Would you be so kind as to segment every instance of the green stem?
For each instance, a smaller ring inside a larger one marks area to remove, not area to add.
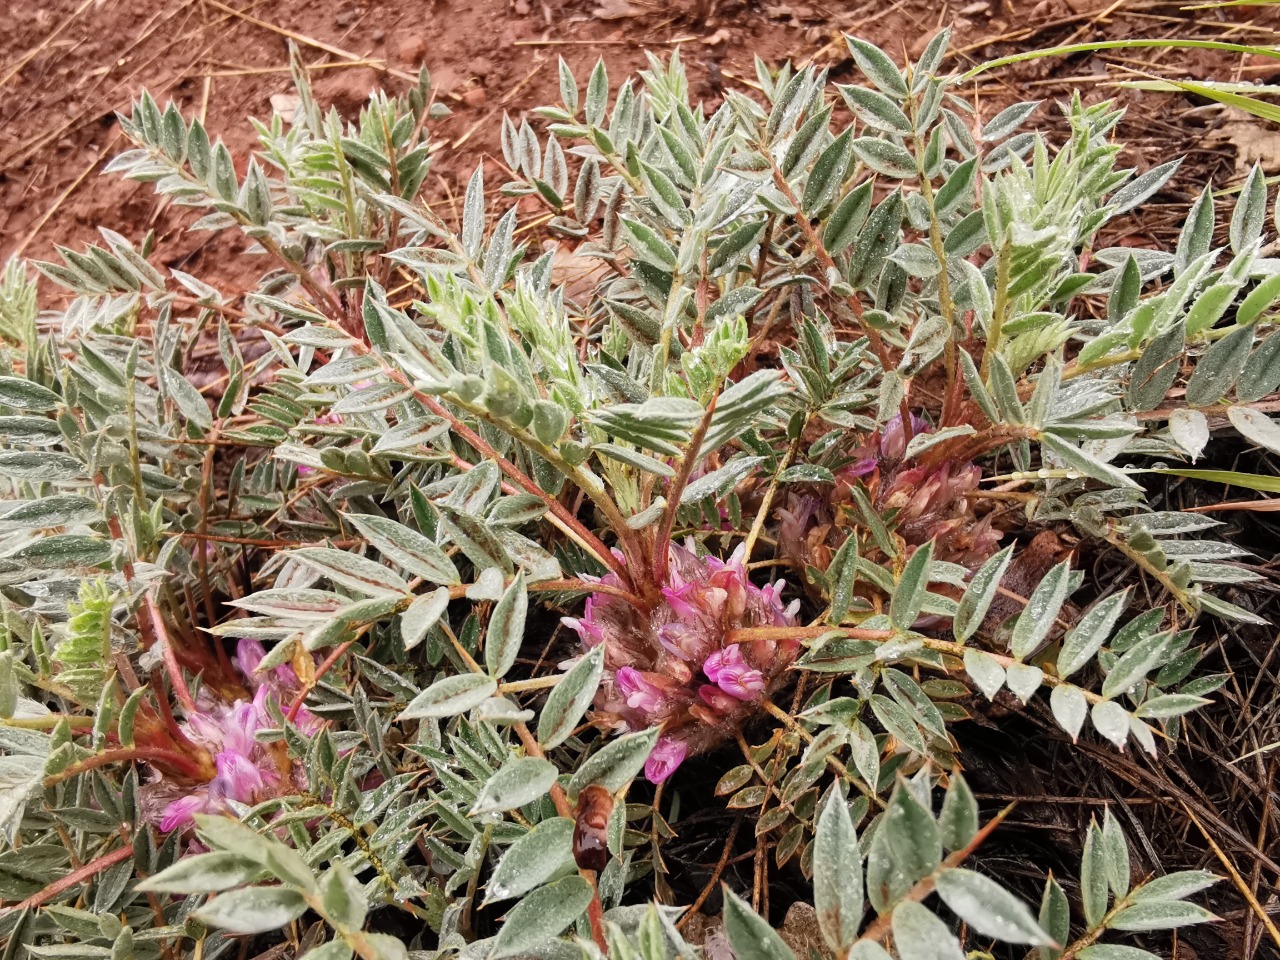
[[[1273,58],[1280,58],[1280,51],[1272,47],[1244,45],[1221,41],[1182,39],[1154,39],[1141,38],[1109,41],[1096,41],[1045,48],[1011,55],[988,61],[974,67],[957,79],[956,83],[964,83],[985,72],[1039,58],[1073,55],[1078,53],[1125,49],[1150,49],[1155,48],[1200,49],[1250,54]]]
[[[1131,899],[1127,897],[1117,899],[1113,906],[1094,927],[1089,930],[1079,939],[1072,943],[1058,956],[1057,960],[1074,960],[1082,951],[1096,942],[1108,928],[1117,914],[1131,905]]]
[[[1159,569],[1142,553],[1136,550],[1126,543],[1114,526],[1106,535],[1106,541],[1117,549],[1141,569],[1157,580],[1184,609],[1188,614],[1194,616],[1197,612],[1197,608],[1189,593],[1173,581],[1166,570]]]
[[[678,309],[684,304],[684,274],[677,269],[672,276],[671,287],[665,307],[660,339],[655,352],[650,379],[650,392],[656,396],[665,395],[664,385],[672,340],[679,323]],[[691,234],[687,232],[677,257],[678,262],[683,259],[683,245]]]
[[[875,790],[875,785],[866,783],[858,776],[851,772],[846,765],[836,758],[832,753],[827,753],[825,763],[840,777],[850,783],[874,805],[881,809],[886,808],[886,803]],[[767,712],[807,743],[812,743],[814,739],[813,735],[789,713],[767,699],[761,704]]]
[[[84,730],[92,728],[95,723],[95,718],[86,716],[74,716],[62,714],[50,714],[46,716],[18,718],[6,718],[0,721],[0,726],[22,729],[39,730],[48,730],[52,729],[65,720],[72,729]]]
[[[780,485],[780,477],[795,459],[803,442],[804,430],[808,425],[810,419],[806,417],[805,423],[790,444],[771,480],[756,514],[750,531],[745,541],[743,563],[745,567],[749,563],[755,544],[759,538],[776,493]]]
[[[1080,377],[1097,370],[1111,367],[1131,362],[1141,357],[1143,351],[1137,347],[1118,354],[1110,354],[1085,364],[1073,363],[1064,369],[1061,376],[1061,381],[1065,382]]]
[[[808,627],[769,627],[741,628],[728,631],[725,642],[729,644],[753,640],[782,639],[802,640],[831,635],[857,640],[880,642],[902,639],[904,635],[899,631],[856,628],[845,628],[819,625]],[[971,648],[961,643],[922,636],[916,636],[923,648],[948,655],[961,660]],[[1022,662],[1013,657],[988,651],[981,651],[1005,668]],[[1046,671],[1043,682],[1049,686],[1076,686],[1051,674]],[[1097,703],[1106,698],[1082,688],[1078,688],[1090,703]]]
[[[949,426],[954,388],[956,384],[958,359],[955,332],[956,321],[954,304],[950,290],[946,255],[931,181],[925,168],[924,155],[927,147],[917,131],[914,137],[921,195],[926,203],[930,220],[929,227],[930,246],[940,267],[938,278],[938,294],[942,315],[948,326],[948,333],[944,350],[944,359],[946,379],[941,422],[943,426]],[[913,126],[916,119],[917,107],[916,99],[912,97],[911,102]]]
[[[1011,242],[1007,239],[997,254],[997,286],[992,321],[984,349],[980,372],[980,378],[988,383],[991,358],[998,353],[1001,344],[1005,315],[1008,309],[1008,292],[1010,281],[1012,250]]]

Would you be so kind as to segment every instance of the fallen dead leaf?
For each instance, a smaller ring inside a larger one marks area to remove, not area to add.
[[[272,112],[287,120],[293,119],[301,104],[301,97],[295,94],[279,93],[270,96],[269,100]]]
[[[588,301],[597,284],[611,272],[607,262],[595,257],[576,255],[573,250],[562,244],[557,246],[552,262],[551,276],[553,285],[562,285],[567,299],[580,303]]]
[[[820,934],[820,927],[815,908],[807,903],[797,901],[791,905],[778,932],[783,941],[789,946],[797,957],[830,958],[831,954]]]
[[[1246,501],[1239,501],[1180,508],[1182,512],[1193,513],[1201,513],[1231,511],[1270,512],[1280,511],[1280,498]]]
[[[1246,176],[1255,163],[1259,163],[1265,173],[1272,174],[1280,172],[1280,131],[1265,125],[1242,111],[1231,109],[1226,111],[1228,120],[1213,131],[1213,136],[1220,141],[1232,145],[1236,150],[1236,175],[1242,178]]]
[[[605,0],[592,10],[592,15],[596,18],[602,20],[615,20],[641,16],[644,11],[630,3],[629,0]]]

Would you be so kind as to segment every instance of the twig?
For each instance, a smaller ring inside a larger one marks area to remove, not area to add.
[[[696,37],[684,36],[664,40],[648,39],[641,43],[628,39],[598,39],[586,40],[564,39],[526,40],[517,40],[513,42],[513,46],[545,47],[568,46],[589,46],[594,47],[611,45],[630,46],[644,46],[675,45],[695,41]]]
[[[678,930],[682,929],[692,918],[706,901],[714,889],[728,863],[729,857],[741,826],[742,818],[741,815],[734,820],[719,860],[716,865],[710,878],[694,902],[685,912],[676,925]]]
[[[54,141],[89,116],[98,116],[112,111],[121,105],[118,96],[123,88],[132,87],[139,76],[169,51],[170,46],[164,46],[158,52],[136,67],[132,73],[121,79],[108,95],[93,100],[62,123],[51,127],[41,127],[36,135],[17,145],[0,158],[0,168],[15,169],[42,147]],[[153,23],[126,48],[113,55],[113,67],[125,62],[128,54],[143,44],[162,23],[168,22],[191,6],[196,0],[183,0],[180,6],[154,19]],[[175,38],[174,44],[179,45],[200,35],[200,31],[194,31]],[[222,39],[211,42],[195,56],[202,56]],[[164,87],[168,81],[160,81],[155,87]],[[110,69],[99,81],[100,85],[110,73]]]
[[[286,74],[290,72],[290,66],[280,66],[229,68],[209,71],[200,75],[206,79],[222,77],[232,77],[269,74]],[[309,72],[322,70],[366,67],[381,68],[386,62],[378,58],[351,60],[334,63],[330,62],[305,65],[305,69]]]
[[[32,47],[16,61],[0,79],[0,87],[4,86],[28,63],[47,47],[77,18],[97,0],[84,0],[81,4],[39,43]]]
[[[43,730],[52,729],[65,720],[72,729],[91,729],[97,721],[92,717],[54,713],[35,717],[16,717],[6,718],[0,721],[0,726],[22,729]]]

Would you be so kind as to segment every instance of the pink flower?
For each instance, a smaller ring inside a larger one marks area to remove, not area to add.
[[[976,488],[982,471],[971,462],[962,464],[947,462],[935,467],[913,466],[903,462],[908,442],[901,415],[897,415],[886,424],[870,456],[865,456],[840,472],[843,479],[849,482],[877,472],[874,503],[879,511],[896,510],[897,532],[910,544],[917,545],[934,538],[940,542],[967,521],[973,526],[972,512],[964,497]],[[979,550],[993,551],[998,535],[989,536],[989,525],[979,521],[974,531],[979,551],[976,560],[986,559]],[[911,414],[912,436],[932,432],[932,428],[924,419]],[[804,525],[809,517],[792,518],[791,526]],[[785,532],[789,542],[797,539],[796,532],[789,529]]]
[[[724,692],[740,700],[752,700],[758,692],[765,689],[766,684],[762,672],[749,666],[745,661],[739,645],[734,644],[712,654],[705,660],[702,668],[705,675]]]
[[[278,794],[281,779],[279,771],[264,744],[258,742],[255,736],[258,730],[274,726],[265,707],[268,690],[261,686],[253,700],[209,706],[205,712],[188,718],[181,726],[189,739],[208,750],[214,759],[216,774],[209,782],[181,790],[177,784],[158,780],[147,786],[162,797],[163,806],[158,821],[161,829],[168,831],[188,827],[196,813],[229,811],[231,803],[251,805]]]
[[[260,665],[265,656],[265,649],[257,639],[243,638],[237,642],[236,665],[249,683],[251,690],[266,686],[278,704],[287,709],[302,688],[302,683],[291,664],[283,664],[272,668],[264,674],[259,672]],[[293,719],[294,724],[308,736],[319,731],[324,723],[305,707],[301,707]],[[312,655],[313,662],[319,663],[319,656]]]
[[[882,432],[879,446],[881,459],[887,461],[899,461],[904,457],[908,441],[901,414],[898,414],[887,422]],[[932,432],[932,426],[922,418],[913,413],[910,415],[912,436]]]
[[[247,803],[254,797],[260,795],[278,782],[278,773],[258,767],[250,755],[230,750],[225,750],[216,756],[217,776],[210,786],[210,797],[220,796]]]
[[[870,455],[863,456],[841,472],[850,477],[861,477],[869,475],[880,466],[894,464],[902,460],[905,454],[908,441],[904,430],[902,416],[898,414],[888,421],[882,431],[878,444]],[[932,432],[932,427],[922,418],[913,413],[911,417],[912,436]]]
[[[639,730],[659,726],[665,731],[645,771],[655,784],[670,775],[684,758],[711,748],[749,716],[768,689],[792,663],[801,648],[798,640],[779,639],[734,641],[732,631],[794,625],[799,601],[784,606],[782,595],[787,586],[783,580],[760,588],[748,578],[741,546],[728,560],[699,557],[691,547],[669,546],[668,574],[655,607],[645,610],[613,594],[597,593],[588,598],[580,618],[565,618],[564,624],[577,632],[586,649],[604,645],[606,670],[596,700],[597,720],[610,728]],[[615,573],[600,581],[609,586],[630,586]]]
[[[720,687],[712,684],[701,684],[698,689],[699,699],[717,716],[726,716],[732,714],[740,705],[740,700],[731,695]]]
[[[640,711],[655,714],[660,710],[663,704],[662,692],[657,685],[646,679],[644,674],[632,667],[621,667],[617,672],[615,678],[618,688],[630,708]]]
[[[192,794],[174,800],[166,805],[158,823],[160,830],[166,833],[178,828],[183,827],[193,822],[195,815],[206,811],[208,803],[208,794]]]
[[[652,783],[657,784],[661,783],[671,776],[687,756],[688,748],[686,743],[663,735],[658,740],[645,765],[646,778]]]
[[[160,774],[144,787],[145,808],[149,817],[165,832],[188,827],[197,813],[235,813],[235,805],[249,806],[307,787],[306,778],[297,765],[282,764],[271,748],[257,737],[260,732],[277,727],[268,704],[285,711],[302,686],[292,666],[279,666],[263,673],[258,670],[265,652],[257,640],[241,639],[237,647],[235,662],[254,694],[251,700],[222,701],[203,691],[197,701],[199,711],[184,718],[178,725],[188,740],[207,751],[213,759],[214,776],[206,782],[183,783]],[[303,707],[294,721],[306,735],[315,735],[324,724]]]

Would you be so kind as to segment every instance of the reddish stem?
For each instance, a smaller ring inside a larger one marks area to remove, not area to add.
[[[185,746],[193,750],[199,749],[183,732],[175,719],[164,691],[159,681],[160,672],[158,668],[153,672],[151,679],[152,687],[156,696],[157,710],[170,736]]]
[[[634,593],[620,587],[604,583],[578,579],[553,580],[539,581],[528,586],[529,592],[582,592],[604,594],[616,597],[642,610],[649,609],[641,598]]]
[[[823,270],[821,281],[826,289],[830,289],[828,277],[833,274],[839,276],[840,272],[833,258],[825,246],[821,237],[805,215],[800,201],[775,162],[773,168],[774,183],[797,212],[794,218]],[[875,327],[864,322],[864,308],[856,291],[847,300],[858,322],[869,338],[873,351],[886,374],[897,368],[892,362],[885,343],[880,333]],[[899,408],[907,443],[912,439],[911,417],[908,398],[905,390]]]
[[[965,847],[948,855],[935,870],[920,880],[905,894],[894,903],[894,907],[903,902],[921,902],[932,893],[939,875],[949,869],[956,868],[972,855],[1015,808],[1019,801],[1014,801],[998,813],[979,830]],[[863,931],[859,939],[885,942],[890,934],[893,912],[891,908],[881,915]]]
[[[608,951],[608,942],[606,937],[602,907],[596,882],[595,872],[580,868],[579,873],[590,885],[592,892],[592,900],[588,907],[588,917],[594,942],[603,951]],[[550,788],[550,795],[559,816],[574,820],[575,813],[562,786],[558,783],[553,783]],[[513,726],[529,756],[541,758],[545,755],[540,745],[523,723],[518,723]]]
[[[67,890],[90,879],[103,871],[132,857],[133,853],[132,845],[127,845],[116,849],[84,865],[50,884],[37,893],[23,900],[5,912],[23,911],[40,906]]]
[[[653,544],[652,564],[654,582],[660,590],[666,580],[669,557],[669,542],[680,500],[686,488],[712,420],[718,397],[713,397],[691,438],[678,472],[667,490],[667,500]]]
[[[432,397],[415,391],[415,397],[437,415],[449,421],[454,433],[484,456],[493,460],[512,481],[527,492],[541,499],[552,513],[588,545],[602,563],[620,576],[625,575],[625,570],[606,545],[557,499],[549,494],[517,467],[503,457],[479,435]]]
[[[310,682],[304,683],[303,688],[292,702],[286,715],[289,722],[295,722],[298,715],[307,697],[319,681],[356,642],[357,638],[353,638],[338,645],[316,669],[314,677]]]
[[[186,711],[190,714],[196,713],[196,704],[187,686],[172,643],[163,620],[149,591],[143,598],[155,636],[163,643],[163,660],[174,692]]]
[[[45,777],[42,783],[46,789],[87,771],[113,763],[122,763],[138,760],[158,765],[166,765],[196,780],[207,780],[206,771],[193,759],[175,751],[159,748],[136,748],[106,750],[70,765],[61,771]]]
[[[595,554],[606,567],[625,578],[625,570],[606,545],[555,497],[544,490],[514,464],[502,456],[476,432],[435,398],[416,389],[408,376],[383,362],[384,370],[392,379],[411,390],[413,396],[433,413],[450,423],[453,433],[485,457],[493,460],[506,475],[519,487],[542,500],[556,517]],[[353,344],[354,352],[360,355],[372,354],[372,349],[365,343]],[[621,529],[614,531],[621,537],[625,537],[627,530]]]

